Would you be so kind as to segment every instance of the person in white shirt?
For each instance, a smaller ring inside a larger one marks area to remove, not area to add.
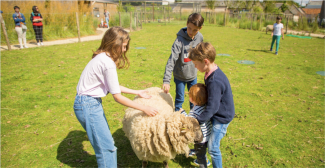
[[[78,120],[86,131],[90,142],[94,149],[96,156],[98,167],[106,167],[117,168],[117,161],[116,148],[114,145],[114,141],[110,131],[102,105],[101,97],[104,97],[110,93],[113,97],[115,101],[123,105],[136,109],[141,110],[149,116],[154,116],[159,112],[155,108],[138,104],[123,96],[121,93],[125,93],[134,94],[144,98],[150,98],[146,91],[140,90],[133,90],[119,85],[117,69],[127,68],[129,65],[129,61],[126,54],[129,48],[130,38],[128,33],[121,27],[113,27],[107,30],[97,51],[94,52],[92,58],[86,66],[81,75],[77,87],[77,93],[73,107]]]
[[[282,19],[282,17],[281,16],[277,16],[276,21],[276,22],[273,26],[273,32],[271,33],[272,41],[270,51],[273,51],[273,47],[275,40],[276,42],[276,50],[275,55],[279,55],[278,54],[279,45],[281,36],[282,34],[282,38],[284,41],[284,35],[283,24],[281,23]]]

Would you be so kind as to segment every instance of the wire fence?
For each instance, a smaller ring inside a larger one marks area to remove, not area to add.
[[[109,26],[120,26],[131,31],[140,30],[144,24],[148,24],[152,23],[168,25],[173,24],[181,24],[185,26],[189,15],[194,12],[200,13],[205,18],[204,26],[223,26],[244,29],[266,31],[266,26],[274,24],[277,16],[282,16],[282,23],[284,24],[285,30],[302,30],[311,33],[324,33],[324,30],[319,28],[317,21],[317,17],[311,19],[304,16],[298,16],[282,14],[255,13],[245,12],[229,12],[226,10],[211,11],[204,9],[199,5],[193,3],[193,6],[185,8],[178,4],[173,6],[167,5],[149,5],[145,4],[140,6],[125,7],[123,12],[111,12],[111,17],[109,22]],[[73,12],[68,13],[42,13],[43,19],[43,37],[45,41],[74,37],[78,37],[78,28],[80,36],[95,35],[97,27],[105,27],[105,18],[100,18],[96,17],[90,12],[79,13]],[[10,44],[17,44],[18,42],[17,34],[15,31],[15,25],[12,17],[12,13],[3,13],[2,15]],[[25,17],[27,29],[26,36],[27,41],[32,42],[36,42],[35,35],[30,17],[30,13],[23,13]],[[1,31],[1,45],[6,45],[6,39],[4,36],[4,31]]]

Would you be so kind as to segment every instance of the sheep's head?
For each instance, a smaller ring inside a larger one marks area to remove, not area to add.
[[[202,141],[203,137],[203,135],[199,124],[197,120],[191,117],[186,117],[185,115],[178,113],[180,112],[174,112],[172,116],[171,115],[167,121],[167,133],[168,135],[173,148],[177,154],[184,154],[188,156],[189,147],[188,146],[189,144],[195,142],[193,141],[198,141],[198,142]]]
[[[194,138],[194,141],[199,142],[201,142],[203,140],[203,136],[200,125],[199,125],[198,121],[194,118],[190,117],[186,117],[185,121],[184,119],[183,121],[183,125],[181,132],[181,133],[186,135],[187,131],[188,133],[189,131]]]

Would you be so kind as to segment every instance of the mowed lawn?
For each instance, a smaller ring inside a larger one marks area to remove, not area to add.
[[[210,42],[215,46],[217,53],[229,54],[232,56],[217,56],[215,62],[228,77],[232,88],[235,103],[236,115],[234,119],[230,124],[226,136],[220,141],[224,167],[324,167],[324,77],[315,73],[324,70],[324,39],[303,39],[287,37],[280,42],[279,56],[269,51],[272,36],[263,32],[221,27],[205,26],[201,31],[205,41]],[[77,120],[72,107],[80,74],[92,56],[92,50],[96,50],[101,41],[92,41],[79,43],[1,52],[1,167],[97,167],[96,159],[92,148],[83,129]],[[120,84],[133,89],[144,89],[150,87],[161,87],[166,63],[170,55],[170,51],[178,30],[185,25],[166,25],[150,24],[144,25],[141,31],[131,33],[131,43],[128,55],[131,65],[129,69],[118,70]],[[122,121],[126,107],[115,102],[110,94],[103,99],[103,105],[108,122],[117,147],[118,163],[119,167],[140,167],[141,163],[134,153],[128,140],[124,135],[122,128]],[[195,157],[187,158],[183,155],[178,155],[175,159],[169,161],[169,167],[194,167],[193,161]],[[238,64],[238,60],[246,60],[255,61],[253,65]],[[171,93],[175,99],[175,83],[171,82]],[[148,167],[159,167],[163,164],[150,162]],[[198,73],[198,82],[204,83],[203,74]],[[187,95],[183,109],[189,110]],[[138,51],[134,47],[147,47]],[[135,95],[125,95],[132,100]]]

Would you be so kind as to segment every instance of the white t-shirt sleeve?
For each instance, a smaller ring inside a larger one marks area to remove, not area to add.
[[[112,95],[115,94],[121,93],[120,87],[119,84],[117,72],[116,68],[109,68],[105,70],[103,76],[104,74],[104,84],[105,86]]]

